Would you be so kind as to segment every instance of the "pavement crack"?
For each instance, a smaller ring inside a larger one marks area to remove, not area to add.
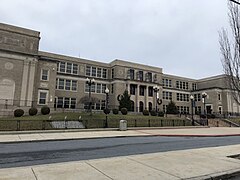
[[[85,161],[86,165],[87,164],[102,174],[112,180],[115,180],[100,170],[95,167],[89,163]]]
[[[138,163],[148,167],[156,170],[167,174],[180,179],[182,178],[180,177],[170,173],[163,170],[161,170],[157,168],[153,167],[149,165],[136,160],[128,157],[125,157],[130,160]]]
[[[36,180],[38,180],[37,176],[34,170],[33,169],[32,167],[31,169],[32,171]]]

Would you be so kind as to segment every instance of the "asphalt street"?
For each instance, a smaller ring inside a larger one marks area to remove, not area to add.
[[[17,143],[5,143],[0,144],[0,168],[16,167],[63,162],[64,162],[95,159],[139,154],[143,154],[160,152],[164,152],[178,150],[193,149],[207,147],[213,147],[231,145],[239,144],[240,140],[238,136],[226,137],[171,137],[151,136],[149,137],[127,137],[111,138],[89,139],[75,140],[53,141],[39,142]]]

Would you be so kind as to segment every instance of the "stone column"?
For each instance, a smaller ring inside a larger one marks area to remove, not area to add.
[[[138,101],[139,97],[138,99],[139,95],[139,90],[140,86],[138,85],[137,84],[136,89],[135,100],[136,108],[136,112],[139,112],[139,103]]]
[[[149,86],[146,86],[145,95],[145,109],[149,109],[148,104],[148,96],[149,98],[148,94],[148,90]]]
[[[27,93],[28,81],[29,65],[30,61],[28,60],[24,60],[23,65],[22,83],[21,88],[20,106],[25,106],[26,104],[26,97]]]
[[[35,73],[36,65],[36,61],[31,61],[30,65],[29,76],[28,84],[27,99],[27,106],[32,106],[33,97],[34,85]]]

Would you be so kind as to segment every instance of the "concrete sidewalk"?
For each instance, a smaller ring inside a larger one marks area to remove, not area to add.
[[[15,168],[10,168],[0,169],[0,179],[11,180],[18,179],[48,180],[56,179],[60,180],[71,179],[95,180],[120,179],[118,180],[126,179],[130,180],[135,179],[137,180],[142,179],[152,180],[161,179],[209,179],[213,178],[220,179],[227,179],[227,177],[234,173],[238,176],[240,176],[240,160],[228,157],[229,156],[240,154],[240,137],[239,138],[239,145],[226,146],[206,148],[186,150],[165,152],[109,158],[105,158],[92,160],[50,164]],[[93,131],[69,132],[59,132],[51,133],[41,132],[29,134],[10,134],[0,135],[0,142],[4,143],[34,141],[47,141],[52,140],[75,139],[98,138],[134,136],[204,136],[240,136],[240,129],[240,128],[210,128],[158,129],[148,129],[133,129],[126,131],[118,131],[114,130],[108,131]]]
[[[206,148],[158,153],[107,158],[91,160],[52,164],[31,166],[27,167],[12,168],[0,169],[0,179],[11,180],[58,180],[64,180],[68,179],[75,180],[107,180],[111,179],[122,180],[128,179],[129,180],[139,180],[143,179],[150,180],[154,180],[161,179],[159,180],[191,179],[229,179],[234,172],[236,176],[240,176],[240,160],[227,157],[232,155],[239,154],[240,145],[234,145],[232,146],[226,146],[210,148]]]
[[[134,136],[172,136],[201,137],[236,136],[240,136],[240,128],[219,127],[217,128],[140,128],[132,129],[125,131],[119,131],[115,129],[110,130],[108,129],[104,129],[96,131],[92,130],[70,131],[65,132],[61,131],[62,132],[56,131],[51,131],[51,133],[44,131],[39,131],[34,133],[30,132],[31,133],[23,132],[25,133],[19,132],[14,132],[10,133],[0,134],[0,143],[24,142],[39,141],[48,141],[74,139],[78,139],[101,138],[119,137]]]

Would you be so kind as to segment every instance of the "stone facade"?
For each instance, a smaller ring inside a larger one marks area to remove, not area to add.
[[[226,79],[225,75],[221,75],[198,80],[194,79],[164,74],[162,68],[155,67],[116,59],[110,63],[103,63],[85,59],[66,56],[39,51],[39,32],[5,24],[0,24],[0,109],[7,111],[20,107],[24,109],[28,109],[33,106],[38,108],[44,105],[47,105],[55,110],[66,110],[81,111],[87,108],[89,92],[89,87],[86,81],[87,78],[95,80],[95,84],[91,86],[91,95],[93,99],[93,111],[100,111],[105,108],[106,102],[105,88],[109,88],[109,108],[118,108],[119,103],[117,97],[122,94],[126,90],[131,94],[132,106],[132,111],[136,112],[140,112],[146,109],[153,110],[157,108],[160,111],[165,111],[168,104],[172,99],[175,102],[180,113],[190,113],[191,109],[191,103],[190,96],[193,95],[194,99],[194,113],[203,113],[202,93],[206,91],[207,95],[205,102],[207,113],[221,113],[226,112],[239,113],[239,107],[233,99],[230,90],[226,84]],[[159,88],[155,92],[155,86]]]

